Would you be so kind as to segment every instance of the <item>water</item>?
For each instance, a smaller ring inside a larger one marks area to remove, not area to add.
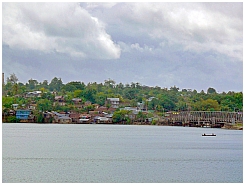
[[[242,131],[206,128],[171,127],[165,126],[144,126],[122,125],[72,125],[50,124],[2,124],[2,182],[39,182],[48,183],[53,182],[108,183],[168,183],[172,182],[177,183],[183,182],[188,183],[204,183],[214,182],[216,183],[243,182],[243,148],[242,144],[243,140]],[[211,134],[215,133],[217,137],[201,137],[203,133]]]

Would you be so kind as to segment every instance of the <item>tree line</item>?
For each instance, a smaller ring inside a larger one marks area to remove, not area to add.
[[[189,89],[180,89],[175,86],[168,88],[162,88],[157,86],[153,87],[143,85],[137,82],[138,83],[131,82],[131,84],[127,84],[117,83],[111,79],[104,80],[104,83],[91,82],[87,84],[80,81],[74,81],[64,84],[61,78],[54,77],[49,83],[46,79],[42,82],[32,79],[25,83],[19,82],[15,74],[11,74],[2,88],[2,104],[3,108],[10,108],[13,103],[16,103],[20,105],[33,102],[37,103],[39,109],[43,111],[47,110],[66,111],[74,110],[77,111],[85,111],[92,110],[94,107],[86,107],[86,110],[75,110],[72,100],[74,98],[81,98],[83,102],[89,101],[93,104],[105,105],[106,98],[119,98],[121,103],[128,106],[136,107],[138,102],[144,103],[146,109],[164,113],[170,111],[237,111],[243,111],[243,93],[231,91],[227,92],[217,93],[214,87],[209,87],[206,92],[203,90],[199,92]],[[54,96],[53,92],[56,92],[56,95],[60,95],[64,96],[66,102],[66,106],[53,106]],[[42,92],[42,95],[34,100],[24,98],[22,95],[28,92],[37,90]]]

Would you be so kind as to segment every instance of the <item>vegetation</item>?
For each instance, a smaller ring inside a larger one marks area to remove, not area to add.
[[[159,115],[161,115],[165,112],[170,111],[185,111],[189,110],[198,111],[243,111],[243,93],[230,91],[228,92],[217,93],[215,89],[211,87],[207,89],[206,93],[202,90],[199,94],[196,90],[184,89],[180,90],[179,88],[174,86],[170,88],[152,87],[146,86],[139,83],[124,84],[120,83],[118,84],[113,80],[109,79],[104,81],[104,83],[97,83],[95,82],[85,85],[84,82],[75,81],[64,84],[60,78],[54,77],[50,83],[46,80],[39,82],[37,80],[31,79],[26,83],[18,82],[18,79],[15,74],[11,74],[7,79],[6,84],[3,84],[2,91],[2,104],[3,112],[11,108],[12,104],[18,104],[22,106],[33,103],[37,104],[37,111],[67,111],[88,112],[89,110],[93,110],[93,106],[87,107],[78,110],[74,105],[74,104],[71,100],[74,98],[81,98],[83,103],[89,101],[93,104],[105,105],[105,101],[107,97],[114,98],[120,98],[120,102],[125,106],[137,106],[138,101],[145,105],[146,110],[152,110]],[[123,121],[127,124],[129,120],[126,116],[128,112],[118,111],[113,116],[114,122]],[[65,96],[66,106],[64,106],[53,104],[55,95]],[[37,97],[25,98],[25,93],[34,91],[41,91],[41,97]],[[147,116],[143,114],[139,114],[137,119],[142,120]],[[54,96],[53,92],[57,92]]]

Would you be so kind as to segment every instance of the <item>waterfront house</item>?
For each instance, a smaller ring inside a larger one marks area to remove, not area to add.
[[[94,122],[97,123],[109,123],[109,121],[110,119],[106,117],[98,116],[97,116],[93,118]]]
[[[89,123],[93,120],[91,120],[91,115],[89,114],[81,114],[79,120],[80,123]]]
[[[79,123],[80,114],[78,113],[73,113],[69,114],[69,116],[72,120],[72,123]]]
[[[68,123],[72,123],[72,119],[68,116],[70,115],[67,116],[67,114],[62,114],[62,112],[60,113],[58,113],[54,111],[52,111],[53,116],[54,120],[53,118],[53,123],[65,123],[63,124]]]
[[[52,123],[53,117],[51,112],[45,112],[43,113],[44,119],[44,123]]]
[[[21,122],[28,122],[29,115],[31,114],[31,110],[19,109],[20,110],[16,110],[16,118],[21,120]]]
[[[58,123],[60,123],[67,124],[72,123],[72,119],[70,117],[66,116],[62,116],[58,118]]]

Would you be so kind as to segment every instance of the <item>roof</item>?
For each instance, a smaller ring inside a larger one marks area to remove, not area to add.
[[[114,101],[120,101],[119,98],[107,98],[107,100]]]
[[[79,118],[80,116],[81,115],[76,113],[72,113],[68,116],[71,118]]]
[[[59,119],[72,119],[70,117],[66,116],[63,116],[59,117]]]
[[[81,101],[81,98],[73,98],[72,101]]]
[[[96,109],[94,110],[97,111],[107,111],[109,109],[106,107],[102,106]]]
[[[55,100],[60,99],[64,98],[62,97],[64,96],[55,96]]]

